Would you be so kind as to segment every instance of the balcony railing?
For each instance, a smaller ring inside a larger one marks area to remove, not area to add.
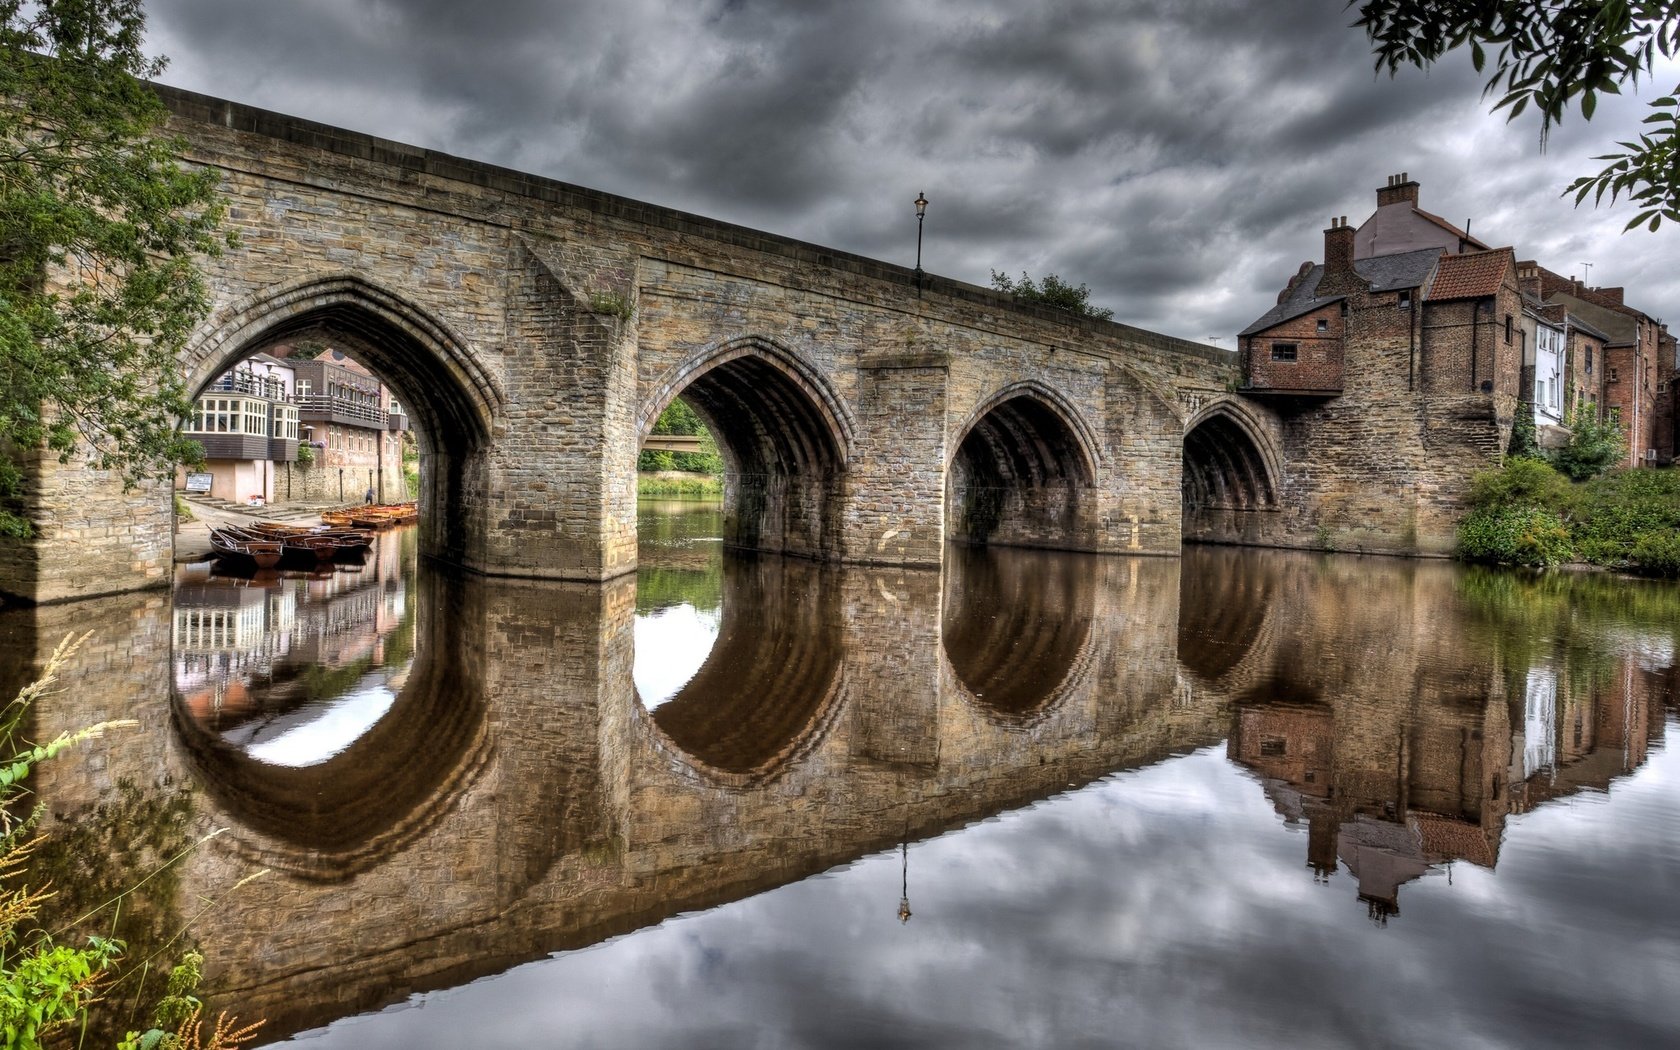
[[[261,376],[248,372],[232,372],[223,375],[213,382],[206,392],[228,392],[251,395],[274,400],[285,400],[285,385],[280,380]]]
[[[369,404],[340,396],[320,394],[308,394],[296,398],[295,403],[299,406],[300,417],[312,419],[326,419],[332,422],[359,425],[380,429],[386,428],[388,414],[379,404]]]

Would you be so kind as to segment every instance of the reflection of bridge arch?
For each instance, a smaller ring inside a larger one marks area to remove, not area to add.
[[[716,438],[725,463],[726,541],[735,546],[822,558],[833,556],[840,482],[850,454],[855,424],[818,369],[795,353],[764,337],[746,336],[709,347],[667,372],[646,398],[637,419],[644,442],[660,414],[679,395],[696,411]]]
[[[1215,688],[1228,697],[1239,696],[1272,677],[1279,641],[1280,593],[1282,586],[1275,564],[1236,549],[1195,545],[1186,547],[1181,558],[1178,637],[1178,659],[1181,666],[1205,687]]]
[[[461,562],[468,544],[464,520],[468,480],[491,442],[492,424],[505,400],[498,379],[480,363],[463,338],[421,308],[353,274],[335,274],[288,283],[230,305],[214,314],[183,358],[190,390],[201,391],[239,360],[283,342],[312,337],[323,339],[363,363],[397,394],[413,419],[421,453],[423,546],[430,552]]]
[[[1060,394],[1038,382],[1020,382],[1002,388],[983,401],[957,431],[956,450],[948,463],[945,508],[947,538],[965,542],[1078,549],[1095,546],[1095,486],[1100,458],[1094,434],[1077,409]]]
[[[375,724],[342,751],[321,763],[294,767],[262,762],[231,744],[188,712],[179,693],[174,696],[172,722],[189,767],[210,798],[236,823],[236,849],[259,863],[314,881],[341,881],[374,867],[433,827],[488,765],[492,749],[481,686],[468,676],[476,662],[463,656],[458,623],[444,623],[442,616],[418,616],[415,660],[394,703]],[[458,582],[434,575],[427,577],[446,592],[424,598],[429,609],[459,609]]]
[[[958,548],[947,553],[941,633],[946,660],[971,701],[993,722],[1009,728],[1027,728],[1043,720],[1070,694],[1078,691],[1089,673],[1095,650],[1092,641],[1097,575],[1085,557],[1047,552]]]
[[[653,747],[706,781],[733,788],[752,787],[778,778],[825,738],[842,704],[842,613],[838,585],[831,572],[809,563],[781,557],[725,558],[720,630],[712,649],[696,675],[674,696],[649,713],[638,703],[635,708]]]
[[[1276,511],[1279,499],[1281,459],[1262,422],[1247,405],[1233,399],[1221,399],[1201,409],[1186,425],[1183,455],[1182,505],[1184,535],[1190,538],[1239,541],[1254,528],[1242,519],[1256,512]]]

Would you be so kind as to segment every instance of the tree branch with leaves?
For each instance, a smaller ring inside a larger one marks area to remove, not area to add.
[[[64,461],[79,455],[98,469],[117,471],[128,484],[171,475],[176,464],[197,459],[199,447],[178,432],[191,407],[177,355],[209,306],[198,259],[218,253],[229,241],[220,231],[225,209],[217,195],[218,175],[179,163],[182,144],[162,132],[167,111],[146,80],[162,72],[163,61],[143,54],[144,17],[138,0],[0,0],[0,535],[26,536],[32,529],[21,501],[25,475],[17,460],[47,449]]]
[[[1601,95],[1618,94],[1653,74],[1657,56],[1672,59],[1680,48],[1680,0],[1350,0],[1347,7],[1358,12],[1353,25],[1364,30],[1372,43],[1378,69],[1393,73],[1406,64],[1426,69],[1452,50],[1467,46],[1474,69],[1487,77],[1483,97],[1498,97],[1493,109],[1513,121],[1531,108],[1540,115],[1542,147],[1552,126],[1560,124],[1572,105],[1578,105],[1582,118],[1591,121]],[[1646,227],[1654,232],[1664,220],[1680,223],[1680,154],[1680,88],[1651,102],[1643,133],[1635,139],[1617,142],[1622,151],[1594,157],[1610,163],[1597,174],[1578,178],[1565,190],[1579,204],[1592,195],[1595,205],[1625,197],[1639,210],[1624,228]]]

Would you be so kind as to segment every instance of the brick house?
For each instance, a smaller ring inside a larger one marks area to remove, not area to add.
[[[1673,339],[1662,322],[1643,311],[1626,305],[1622,287],[1586,287],[1576,278],[1566,278],[1535,263],[1525,262],[1521,267],[1524,292],[1548,306],[1562,308],[1572,318],[1603,336],[1601,374],[1597,380],[1599,409],[1620,420],[1627,432],[1628,450],[1622,466],[1655,465],[1672,461],[1674,449],[1672,396],[1665,396],[1675,374],[1672,348]]]
[[[1277,305],[1239,333],[1240,393],[1269,405],[1283,418],[1286,453],[1295,465],[1285,504],[1318,508],[1318,520],[1294,522],[1297,537],[1310,530],[1319,546],[1418,553],[1448,553],[1473,473],[1499,461],[1508,441],[1521,386],[1521,298],[1513,250],[1489,247],[1416,208],[1416,183],[1394,180],[1378,194],[1383,221],[1370,220],[1357,230],[1341,216],[1324,231],[1324,263],[1303,265],[1280,293]],[[1377,244],[1401,244],[1408,250],[1360,257],[1361,234],[1375,232]]]
[[[380,502],[406,500],[401,463],[401,433],[408,428],[407,416],[397,400],[370,371],[338,350],[328,350],[313,360],[291,359],[295,373],[300,435],[316,452],[305,489],[309,499],[360,502],[370,490]]]
[[[209,495],[239,503],[361,502],[370,488],[381,502],[407,499],[402,467],[402,433],[410,428],[405,411],[374,375],[339,351],[329,351],[315,361],[291,357],[291,346],[280,345],[246,359],[215,380],[198,399],[183,432],[204,447]],[[176,488],[188,488],[187,471],[177,476]]]
[[[1488,250],[1491,246],[1471,236],[1467,229],[1461,229],[1445,219],[1419,207],[1420,185],[1403,172],[1389,177],[1387,186],[1377,189],[1377,209],[1356,231],[1354,257],[1361,259],[1398,254],[1433,247],[1449,254]]]

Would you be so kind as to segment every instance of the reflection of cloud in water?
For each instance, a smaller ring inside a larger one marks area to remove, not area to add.
[[[636,617],[634,628],[635,659],[633,677],[638,694],[645,708],[652,710],[676,695],[698,672],[715,643],[720,628],[721,610],[703,612],[688,604],[681,604]]]
[[[1037,1046],[1658,1045],[1680,1027],[1680,1004],[1664,992],[1680,979],[1680,952],[1659,936],[1632,971],[1627,963],[1628,932],[1665,913],[1680,843],[1663,839],[1679,755],[1666,752],[1619,785],[1614,806],[1549,807],[1514,821],[1498,873],[1467,866],[1411,886],[1405,919],[1379,929],[1368,921],[1347,872],[1317,885],[1256,781],[1221,758],[1219,747],[1132,773],[911,846],[907,888],[915,919],[898,923],[899,856],[891,849],[814,878],[445,992],[421,995],[383,1014],[346,1019],[298,1039],[311,1046],[374,1049],[448,1044],[537,1045],[564,1031],[568,1045],[664,1047]],[[1579,887],[1607,884],[1606,870],[1621,883],[1614,894],[1581,893]]]
[[[376,724],[390,710],[397,693],[381,678],[376,676],[371,682],[366,680],[358,690],[333,700],[307,706],[273,719],[245,724],[221,734],[226,743],[243,750],[252,758],[265,763],[295,768],[319,764],[342,752]]]

